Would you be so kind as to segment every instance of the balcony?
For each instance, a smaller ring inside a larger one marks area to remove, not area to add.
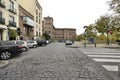
[[[12,8],[9,8],[8,10],[13,13],[16,14],[17,14],[17,13],[16,9]]]
[[[24,25],[26,25],[30,27],[34,27],[34,22],[31,18],[24,16],[23,19]]]
[[[5,2],[2,0],[0,0],[0,7],[5,8]]]
[[[0,17],[0,24],[5,24],[5,19],[2,17]]]
[[[9,25],[13,27],[16,27],[16,22],[12,21],[9,21]]]

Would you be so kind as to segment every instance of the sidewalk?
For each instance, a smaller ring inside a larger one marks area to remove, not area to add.
[[[111,45],[103,44],[96,44],[98,43],[94,44],[87,44],[85,45],[84,43],[80,42],[73,42],[75,43],[71,46],[76,47],[91,47],[104,48],[120,48],[120,45],[116,44],[109,44]]]
[[[9,64],[9,62],[8,61],[0,60],[0,68],[3,68]]]

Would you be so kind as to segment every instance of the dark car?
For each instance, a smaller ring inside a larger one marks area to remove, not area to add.
[[[22,53],[22,46],[20,45],[6,45],[6,43],[0,41],[0,59],[6,60],[10,58],[15,55],[17,55],[21,53]]]
[[[10,40],[5,42],[7,43],[5,44],[10,45],[21,45],[22,47],[23,52],[24,51],[28,51],[29,49],[27,42],[23,40]]]
[[[120,40],[117,39],[116,41],[119,46],[120,44]]]
[[[40,46],[45,46],[47,44],[46,41],[47,40],[37,40],[37,45]]]

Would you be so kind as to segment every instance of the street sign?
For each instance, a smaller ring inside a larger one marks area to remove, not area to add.
[[[112,34],[113,33],[112,30],[109,30],[109,33]]]

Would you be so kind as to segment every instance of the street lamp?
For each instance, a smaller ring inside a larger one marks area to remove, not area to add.
[[[86,47],[87,37],[87,33],[85,29],[84,34],[85,36],[84,47]],[[86,26],[82,27],[86,29],[88,27]]]

